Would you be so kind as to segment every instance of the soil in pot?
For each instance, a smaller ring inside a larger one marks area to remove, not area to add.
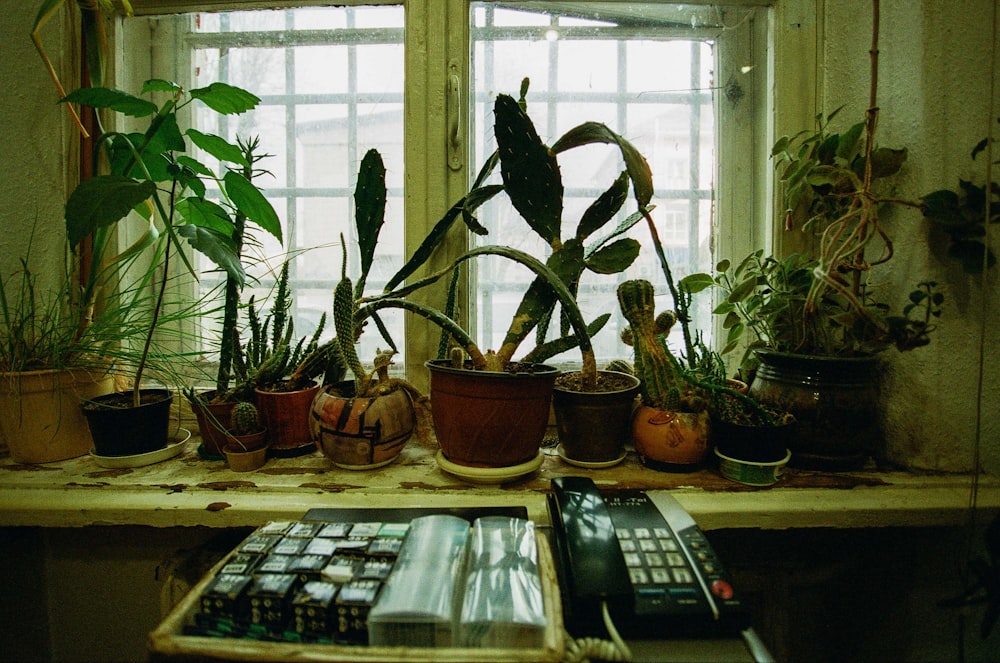
[[[790,447],[794,442],[797,431],[797,422],[793,421],[783,425],[773,426],[748,426],[725,421],[712,421],[712,438],[717,449],[727,457],[759,463],[768,463],[780,461],[786,456]]]
[[[124,456],[140,454],[165,448],[169,437],[170,417],[173,394],[165,389],[141,389],[140,394],[140,403],[138,407],[133,406],[132,391],[117,392],[88,400],[81,406],[93,439],[95,455],[104,456]]]
[[[630,424],[635,398],[639,388],[639,380],[633,376],[611,371],[600,371],[598,375],[597,390],[584,392],[580,390],[581,376],[579,372],[566,373],[557,378],[553,394],[553,403],[562,457],[570,464],[596,464],[604,466],[618,462],[624,458],[624,448],[630,437]]]
[[[471,467],[509,467],[524,464],[537,457],[548,422],[553,386],[560,369],[540,364],[515,366],[515,372],[489,372],[452,368],[447,360],[432,360],[425,364],[430,371],[431,408],[436,436],[443,455],[450,462]]]

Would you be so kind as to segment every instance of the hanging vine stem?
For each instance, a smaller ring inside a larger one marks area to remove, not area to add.
[[[864,276],[873,266],[890,260],[894,252],[893,243],[880,226],[877,209],[880,202],[872,192],[873,166],[872,154],[878,122],[879,108],[877,102],[879,55],[880,1],[872,0],[873,25],[870,51],[870,75],[869,100],[865,123],[864,168],[860,189],[853,194],[849,209],[825,229],[821,238],[820,262],[815,273],[816,277],[808,295],[805,306],[808,311],[816,311],[825,291],[832,289],[845,296],[849,304],[860,314],[874,322],[874,318],[868,315],[863,302]],[[881,239],[885,252],[875,261],[866,261],[866,249],[875,237]],[[849,284],[836,275],[842,271],[850,274]]]

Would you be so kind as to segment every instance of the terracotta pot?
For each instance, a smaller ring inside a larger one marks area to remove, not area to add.
[[[263,466],[266,462],[268,447],[263,442],[266,438],[266,430],[249,436],[239,436],[242,438],[247,437],[260,436],[261,445],[255,448],[248,450],[228,442],[224,447],[223,451],[230,469],[237,472],[246,472],[256,470]]]
[[[202,447],[199,451],[205,456],[213,456],[222,457],[223,448],[227,442],[227,431],[231,426],[231,414],[237,402],[209,403],[215,395],[215,389],[197,394],[200,400],[199,404],[192,404],[191,408],[196,418],[202,440]]]
[[[312,403],[320,388],[318,383],[313,382],[310,387],[301,390],[286,392],[264,390],[259,388],[255,389],[256,403],[260,415],[270,434],[270,449],[272,455],[282,457],[298,456],[316,451],[310,422]]]
[[[102,372],[80,369],[62,371],[48,370],[0,374],[0,441],[5,440],[12,460],[19,463],[48,463],[85,455],[93,444],[86,421],[80,409],[79,402],[112,392],[114,378]]]
[[[708,411],[693,413],[673,412],[640,405],[636,410],[632,422],[632,435],[636,449],[645,465],[652,468],[667,471],[691,471],[698,468],[704,461],[709,451],[710,427]]]
[[[602,370],[601,374],[617,376],[632,383],[626,388],[615,391],[580,392],[562,388],[557,380],[553,393],[553,403],[559,439],[565,459],[569,462],[594,463],[605,463],[623,459],[624,447],[630,438],[630,425],[635,397],[639,389],[639,379],[627,374]]]
[[[238,450],[249,451],[253,451],[268,446],[268,433],[266,428],[254,433],[239,435],[231,431],[225,432],[225,443],[222,448],[223,454],[227,447]]]
[[[355,385],[352,380],[325,387],[318,393],[312,405],[312,419],[313,435],[319,448],[336,466],[348,469],[371,469],[391,463],[400,453],[416,428],[416,417],[410,395],[404,389],[396,389],[380,396],[361,398],[355,397]]]
[[[167,389],[140,389],[141,404],[137,407],[131,405],[132,391],[123,391],[96,397],[85,402],[81,406],[93,439],[95,453],[100,456],[114,457],[140,454],[164,448],[169,438],[170,418],[173,394]]]
[[[797,432],[789,446],[792,452],[791,466],[830,471],[852,470],[862,466],[871,454],[880,437],[876,357],[847,358],[819,357],[767,351],[756,351],[760,364],[749,393],[760,402],[794,415],[798,422]]]
[[[537,457],[548,422],[553,386],[560,369],[540,364],[534,366],[534,372],[506,373],[453,369],[447,360],[432,360],[425,364],[430,372],[431,407],[436,436],[445,458],[453,463],[473,467],[509,467],[525,463]]]

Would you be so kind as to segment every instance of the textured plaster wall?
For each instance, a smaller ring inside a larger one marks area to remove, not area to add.
[[[29,38],[38,4],[34,2],[12,2],[8,0],[2,3],[3,18],[0,22],[0,43],[4,44],[5,55],[0,70],[4,99],[0,107],[0,266],[5,277],[15,269],[19,257],[26,253],[33,224],[35,228],[31,266],[43,282],[56,282],[63,263],[63,206],[67,193],[67,156],[77,140],[64,110],[57,106],[59,96]],[[44,43],[58,72],[66,69],[63,44],[69,42],[65,12],[61,12],[43,29]]]
[[[995,270],[985,288],[942,260],[931,247],[936,239],[917,213],[906,212],[888,219],[898,252],[886,279],[898,284],[891,300],[902,304],[910,287],[922,278],[941,282],[947,299],[939,331],[931,346],[903,355],[889,354],[885,378],[887,457],[914,467],[960,471],[972,468],[977,409],[982,411],[983,462],[994,472],[1000,471],[1000,386],[1000,359],[995,351],[1000,307],[983,293],[995,291],[1000,269]],[[907,147],[911,153],[899,185],[899,196],[912,198],[945,186],[956,186],[958,177],[982,178],[968,157],[969,149],[986,133],[987,125],[1000,111],[990,99],[992,27],[989,20],[995,0],[882,0],[880,107],[880,144]],[[66,113],[55,105],[57,95],[28,38],[37,3],[4,2],[5,17],[0,23],[0,42],[5,45],[4,63],[0,68],[6,100],[0,108],[0,268],[8,274],[25,248],[32,223],[38,218],[33,265],[47,277],[57,273],[62,260],[62,205],[67,192],[67,157],[77,138]],[[842,119],[860,118],[868,100],[869,4],[843,0],[825,0],[823,8],[821,45],[824,62],[819,78],[826,111],[846,104]],[[67,69],[62,45],[73,41],[62,15],[45,28],[45,41],[58,69]],[[981,328],[986,330],[982,395],[978,391],[980,368],[978,350]]]
[[[978,402],[981,406],[982,461],[994,472],[1000,470],[998,415],[1000,392],[996,383],[1000,361],[996,351],[1000,310],[994,295],[1000,270],[994,270],[985,284],[964,274],[944,257],[943,236],[933,233],[917,211],[896,210],[886,220],[897,252],[883,276],[893,287],[892,303],[902,305],[909,290],[920,280],[936,280],[946,298],[943,315],[932,345],[906,353],[888,352],[882,393],[885,407],[887,458],[918,468],[968,471],[972,466]],[[882,0],[881,9],[878,103],[880,108],[878,144],[909,149],[909,158],[898,182],[897,197],[912,200],[941,188],[956,188],[960,177],[984,183],[984,159],[970,160],[970,150],[996,123],[1000,108],[990,99],[992,30],[991,17],[994,0],[923,0]],[[867,3],[826,0],[823,47],[825,66],[821,72],[823,103],[828,112],[846,103],[839,119],[845,124],[861,119],[868,102],[871,16]],[[979,341],[985,328],[985,358],[980,366]],[[980,369],[984,372],[980,395]]]

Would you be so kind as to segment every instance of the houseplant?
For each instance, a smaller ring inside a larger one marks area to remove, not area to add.
[[[364,321],[358,319],[358,300],[362,297],[384,221],[386,197],[385,168],[380,154],[373,148],[365,154],[360,165],[355,192],[355,227],[357,231],[361,270],[356,287],[347,275],[347,246],[342,236],[343,259],[342,277],[335,289],[333,299],[333,317],[336,334],[335,353],[351,371],[354,379],[325,385],[315,398],[312,407],[312,433],[320,450],[338,466],[347,469],[371,469],[388,464],[398,456],[416,428],[418,419],[413,400],[422,402],[426,399],[404,380],[389,377],[388,369],[395,348],[387,334],[382,334],[392,349],[377,354],[372,373],[365,370],[355,348],[358,338],[364,327]]]
[[[107,311],[99,311],[97,319],[87,317],[89,296],[75,287],[72,275],[64,274],[53,290],[43,289],[31,264],[33,228],[27,251],[17,270],[0,278],[0,408],[8,415],[0,418],[0,438],[4,439],[12,460],[22,463],[46,463],[84,455],[93,443],[78,405],[81,400],[112,392],[113,383],[111,354],[122,331]]]
[[[588,327],[575,301],[575,290],[584,269],[610,274],[628,267],[638,253],[638,242],[620,236],[643,216],[652,193],[651,175],[645,160],[632,145],[603,125],[588,122],[572,129],[549,148],[542,142],[525,110],[526,80],[522,85],[520,102],[507,95],[498,95],[494,105],[494,129],[498,148],[481,170],[470,192],[452,206],[401,270],[389,282],[383,295],[363,301],[359,314],[363,317],[381,307],[399,305],[446,327],[446,339],[439,350],[439,358],[427,363],[431,376],[431,402],[436,434],[446,460],[463,466],[518,466],[538,460],[538,447],[546,427],[553,383],[558,370],[534,363],[556,344],[563,350],[579,345],[582,357],[582,389],[593,390],[597,382],[596,361],[589,337],[608,319],[603,316]],[[532,270],[536,276],[525,293],[500,348],[485,353],[453,319],[454,301],[433,312],[405,298],[407,294],[449,275],[466,260],[492,254],[518,262]],[[484,246],[472,249],[436,273],[405,286],[399,285],[423,265],[458,217],[477,233],[484,231],[475,218],[476,209],[503,190],[518,213],[552,250],[544,261],[508,247]],[[622,155],[627,169],[581,220],[574,237],[561,238],[563,187],[556,156],[572,148],[597,143],[615,144]],[[606,236],[585,248],[584,242],[612,218],[603,210],[621,204],[631,181],[639,210]],[[556,310],[566,326],[560,328],[561,340],[547,342],[517,362],[511,361],[524,339],[556,318]],[[451,341],[469,355],[469,360],[448,356]],[[502,184],[490,184],[486,180],[499,165]],[[486,405],[486,412],[472,410],[472,405]],[[508,410],[499,409],[506,400]]]
[[[676,313],[668,312],[657,316],[655,309],[654,288],[648,280],[627,280],[618,286],[617,294],[620,308],[629,325],[636,375],[640,381],[641,405],[636,409],[632,424],[632,437],[637,451],[646,466],[667,471],[684,471],[696,468],[703,462],[709,450],[710,423],[707,402],[702,392],[695,386],[666,345],[665,336],[676,320]]]
[[[227,432],[227,442],[223,449],[224,454],[231,469],[239,472],[256,470],[266,462],[267,446],[267,429],[261,421],[255,405],[246,401],[235,404],[232,413],[232,426]]]
[[[236,403],[252,400],[254,394],[245,388],[230,389],[233,373],[234,354],[240,351],[238,329],[242,280],[236,275],[227,273],[224,285],[221,319],[218,335],[218,365],[213,389],[197,392],[193,389],[186,389],[184,393],[196,417],[202,437],[201,455],[214,456],[220,454]],[[232,241],[235,253],[243,260],[251,221],[271,234],[280,242],[282,238],[280,222],[271,204],[255,186],[245,187],[242,208],[238,207],[233,210],[232,217],[233,226]],[[249,183],[268,172],[257,167],[257,163],[269,155],[259,153],[259,139],[243,140],[237,136],[237,144],[245,160],[239,171]],[[234,178],[232,182],[237,186],[244,181]]]
[[[791,461],[798,466],[829,470],[853,469],[863,464],[876,448],[879,437],[878,389],[875,380],[882,350],[892,347],[905,351],[928,344],[944,299],[933,281],[920,282],[900,312],[894,312],[879,296],[876,285],[886,281],[879,270],[894,256],[893,243],[879,217],[890,208],[919,208],[921,204],[894,198],[887,186],[905,163],[907,151],[877,146],[878,4],[874,10],[868,107],[864,119],[838,134],[830,122],[838,113],[817,116],[817,129],[778,139],[771,151],[783,188],[787,228],[813,233],[817,245],[813,255],[774,257],[757,250],[739,262],[721,261],[714,279],[700,274],[700,283],[713,283],[722,290],[722,301],[714,311],[724,317],[728,351],[750,338],[743,368],[755,372],[750,395],[777,409],[793,413],[799,422]]]
[[[101,455],[127,455],[154,450],[166,445],[172,393],[166,389],[144,389],[143,377],[154,351],[155,334],[161,322],[172,258],[180,258],[189,272],[195,273],[184,253],[178,250],[183,240],[241,282],[245,275],[232,242],[233,223],[226,209],[205,199],[205,177],[217,181],[234,207],[249,214],[260,194],[236,169],[219,175],[185,153],[189,141],[222,162],[247,165],[239,148],[219,137],[189,129],[182,134],[178,124],[177,111],[196,100],[222,115],[241,113],[253,108],[260,99],[244,90],[220,83],[186,92],[174,83],[155,79],[145,82],[141,94],[166,94],[166,99],[159,107],[152,101],[110,88],[80,88],[63,99],[64,103],[78,103],[136,118],[150,118],[145,132],[103,131],[94,143],[95,166],[101,157],[107,158],[108,172],[82,181],[71,193],[66,204],[67,235],[74,250],[86,238],[92,238],[95,247],[106,247],[110,234],[133,212],[145,230],[143,240],[132,247],[136,252],[144,251],[147,262],[136,270],[135,278],[140,290],[151,288],[153,292],[137,362],[130,367],[132,390],[88,401],[83,408],[98,446],[96,429],[111,431],[112,447]],[[122,429],[115,420],[141,408]],[[101,255],[93,256],[99,265]]]

